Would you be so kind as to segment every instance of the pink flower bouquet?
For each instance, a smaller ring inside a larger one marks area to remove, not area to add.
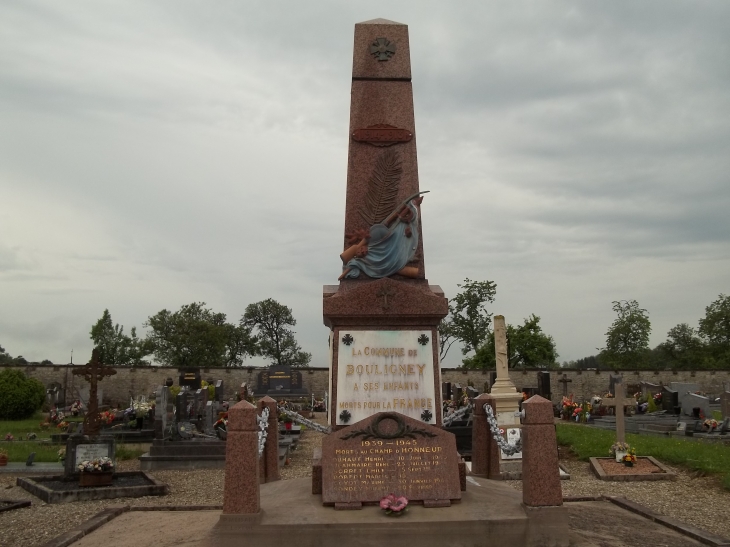
[[[405,496],[397,497],[392,493],[380,500],[380,506],[388,516],[399,516],[406,512],[406,509],[408,504],[408,500]]]

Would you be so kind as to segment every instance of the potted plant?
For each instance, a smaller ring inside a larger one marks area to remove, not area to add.
[[[628,452],[622,457],[621,462],[627,467],[632,467],[636,462],[635,448],[629,448]]]
[[[291,417],[287,416],[284,419],[284,425],[286,430],[289,431],[292,429],[292,425],[293,421]]]
[[[6,450],[2,448],[0,448],[0,466],[6,466],[8,462],[8,454]]]
[[[77,465],[80,472],[79,481],[79,486],[102,486],[111,484],[113,476],[113,471],[114,465],[111,459],[107,457],[91,460],[86,460]]]

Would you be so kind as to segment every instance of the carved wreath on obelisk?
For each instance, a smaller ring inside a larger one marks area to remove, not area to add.
[[[397,197],[400,187],[402,171],[400,157],[397,151],[391,149],[383,152],[378,158],[368,185],[368,190],[359,209],[360,215],[370,228],[366,230],[358,230],[352,234],[346,234],[350,246],[340,256],[343,262],[343,272],[339,279],[359,277],[361,272],[372,278],[381,278],[396,274],[415,278],[419,275],[418,267],[407,265],[415,259],[419,241],[418,221],[420,204],[423,198],[419,195],[427,192],[418,192],[398,204]]]

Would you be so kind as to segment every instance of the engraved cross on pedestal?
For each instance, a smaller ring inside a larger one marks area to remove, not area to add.
[[[92,353],[92,357],[91,362],[81,367],[76,367],[71,371],[75,375],[83,376],[90,384],[90,392],[88,406],[85,418],[83,424],[83,431],[84,435],[93,436],[97,436],[101,428],[101,422],[99,414],[98,406],[97,383],[105,377],[114,375],[118,372],[110,367],[106,367],[100,362],[99,355],[99,349],[95,348]]]
[[[636,402],[634,398],[626,398],[624,384],[616,382],[615,389],[616,397],[612,398],[603,399],[602,405],[615,408],[616,426],[616,432],[617,442],[625,443],[625,433],[624,410],[625,407],[635,405]]]
[[[395,292],[389,287],[383,287],[376,295],[383,298],[382,307],[384,310],[388,310],[391,306],[391,304],[388,300],[388,297],[395,297]]]

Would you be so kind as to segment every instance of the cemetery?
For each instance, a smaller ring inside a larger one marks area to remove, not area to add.
[[[97,346],[88,363],[71,369],[80,397],[66,397],[62,382],[46,387],[47,412],[32,414],[38,425],[24,435],[33,450],[24,462],[5,460],[20,428],[6,434],[0,446],[0,507],[0,537],[19,545],[52,547],[108,544],[141,547],[246,545],[380,545],[397,541],[406,545],[615,546],[646,542],[658,545],[730,545],[730,433],[730,385],[705,393],[693,382],[639,381],[628,374],[603,376],[599,389],[576,393],[579,380],[562,371],[513,372],[508,365],[508,323],[502,314],[493,317],[495,367],[476,381],[445,378],[439,366],[439,323],[450,312],[444,290],[426,279],[421,208],[429,205],[418,179],[408,25],[382,19],[355,24],[342,269],[331,274],[339,283],[322,287],[322,318],[330,333],[326,389],[310,389],[305,370],[278,363],[256,371],[240,382],[192,366],[129,395],[122,405],[104,404],[103,390],[121,370],[104,362]],[[143,446],[133,458],[120,459],[121,445]],[[33,533],[42,521],[53,534]]]

